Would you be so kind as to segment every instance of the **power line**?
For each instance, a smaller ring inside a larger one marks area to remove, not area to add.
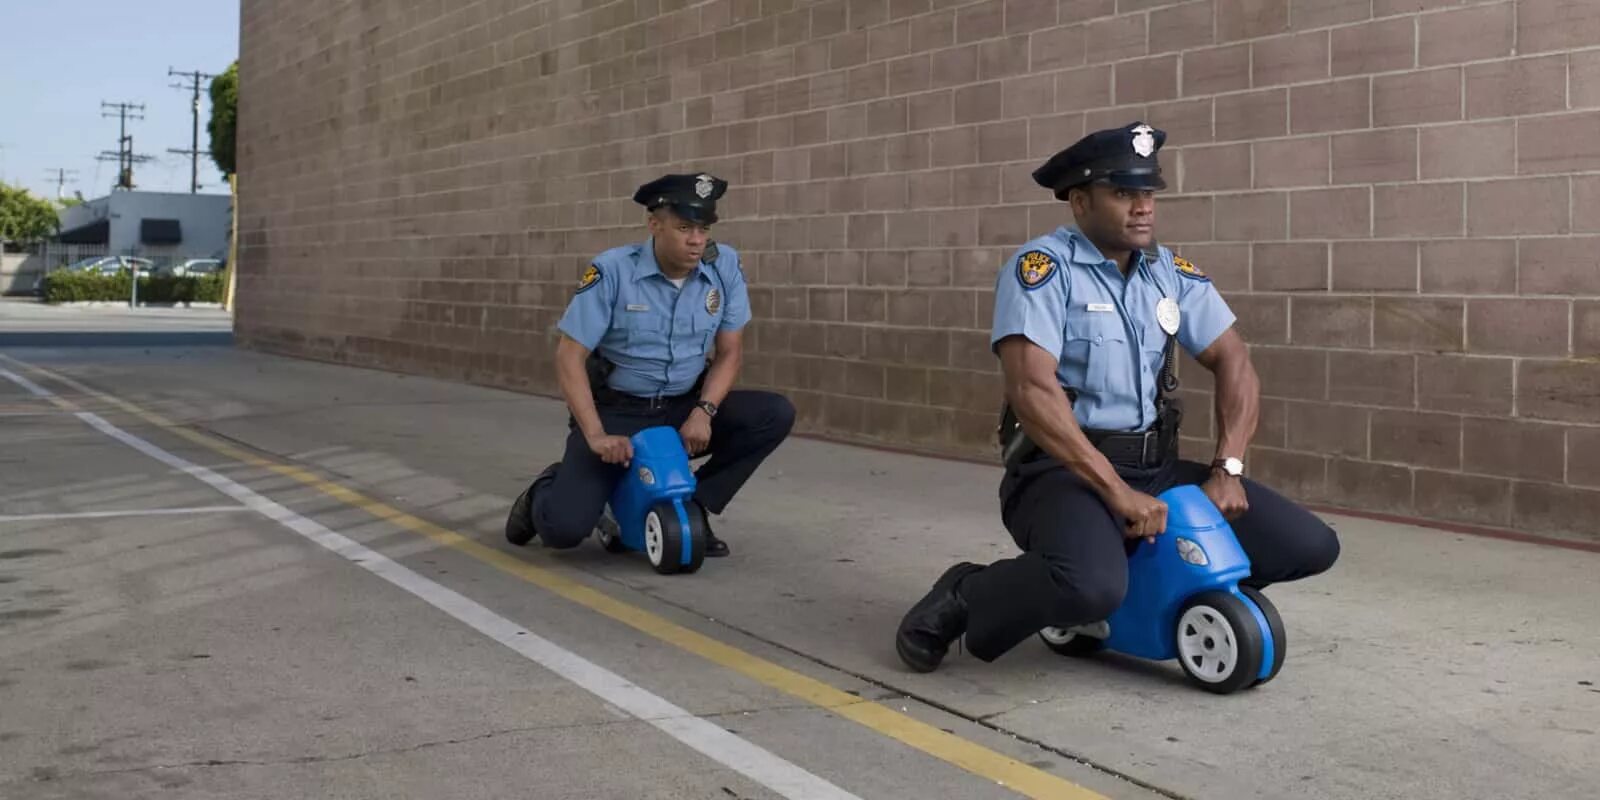
[[[204,73],[197,70],[190,72],[179,72],[169,67],[169,76],[175,75],[182,76],[190,81],[189,85],[179,84],[171,84],[172,88],[181,89],[190,89],[192,93],[192,141],[191,148],[187,150],[168,148],[169,153],[188,155],[191,161],[191,193],[198,193],[198,158],[202,155],[210,155],[209,151],[200,151],[198,147],[198,137],[200,102],[200,88],[202,80],[216,77],[215,75]]]
[[[143,120],[143,104],[123,103],[111,103],[102,101],[103,117],[117,116],[120,120],[120,132],[117,151],[103,151],[96,159],[103,161],[117,160],[119,165],[117,181],[112,188],[130,190],[134,188],[133,167],[134,163],[144,163],[153,159],[147,155],[136,155],[133,151],[133,137],[127,133],[127,123],[128,119]],[[114,113],[106,113],[109,109]]]

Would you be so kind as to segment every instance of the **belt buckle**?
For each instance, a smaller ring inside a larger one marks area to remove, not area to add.
[[[1155,465],[1160,454],[1152,455],[1152,441],[1157,443],[1155,450],[1159,451],[1159,437],[1153,428],[1143,432],[1141,439],[1141,467],[1147,467]]]

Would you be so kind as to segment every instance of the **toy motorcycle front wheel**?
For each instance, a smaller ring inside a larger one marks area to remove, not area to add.
[[[1227,694],[1254,684],[1260,671],[1263,654],[1262,634],[1253,614],[1241,599],[1227,592],[1211,591],[1198,594],[1186,601],[1181,608],[1174,633],[1180,664],[1191,680],[1205,690],[1219,694]]]
[[[683,507],[690,526],[686,529],[681,525],[676,505],[671,502],[661,502],[652,507],[645,519],[645,548],[648,559],[655,570],[661,574],[692,573],[699,569],[703,561],[705,549],[705,524],[697,504],[685,503]],[[683,563],[683,548],[686,537],[689,545],[689,563]]]
[[[1273,659],[1266,677],[1257,679],[1253,685],[1260,685],[1273,679],[1281,669],[1286,656],[1286,633],[1282,618],[1273,604],[1258,590],[1252,587],[1238,586],[1239,591],[1259,608],[1267,622],[1272,643]]]

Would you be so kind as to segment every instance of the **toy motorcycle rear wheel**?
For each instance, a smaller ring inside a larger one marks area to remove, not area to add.
[[[699,569],[704,559],[706,526],[698,505],[692,502],[682,505],[690,526],[685,530],[679,519],[676,505],[670,501],[658,503],[647,513],[645,521],[645,537],[646,553],[653,568],[661,574],[693,573]],[[683,563],[682,554],[685,536],[689,542],[689,562]]]
[[[596,537],[606,552],[617,554],[626,552],[628,548],[622,540],[620,528],[608,509],[598,522],[596,528]]]
[[[1091,655],[1103,649],[1105,645],[1105,640],[1060,628],[1049,627],[1041,630],[1039,636],[1049,649],[1063,656],[1076,657],[1083,657]]]
[[[1280,615],[1274,605],[1257,589],[1240,585],[1237,589],[1260,609],[1267,622],[1272,641],[1273,660],[1266,677],[1257,679],[1253,685],[1260,685],[1273,679],[1278,673],[1283,665],[1286,654],[1286,634],[1284,625]]]
[[[1201,688],[1217,694],[1231,693],[1254,684],[1260,671],[1263,654],[1262,634],[1254,616],[1243,600],[1227,592],[1207,591],[1189,598],[1181,607],[1174,633],[1180,664],[1191,680]]]

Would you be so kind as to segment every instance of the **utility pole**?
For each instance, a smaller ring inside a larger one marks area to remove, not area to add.
[[[143,119],[144,105],[128,103],[110,103],[102,101],[103,117],[116,116],[120,118],[120,132],[117,152],[103,151],[98,160],[104,161],[117,160],[119,165],[117,180],[113,187],[128,190],[134,189],[133,174],[133,164],[151,161],[150,155],[134,155],[132,137],[127,132],[127,122],[130,117],[136,120]]]
[[[64,186],[68,179],[69,174],[76,176],[78,170],[60,168],[46,169],[47,174],[53,174],[58,185],[57,200],[63,199],[64,193]]]
[[[189,85],[179,84],[171,84],[172,88],[181,89],[190,89],[192,93],[192,142],[190,150],[185,150],[169,148],[167,152],[191,156],[191,193],[198,193],[198,156],[203,155],[210,155],[209,151],[199,151],[198,146],[198,136],[200,104],[200,88],[202,80],[212,78],[217,76],[198,71],[180,72],[169,67],[169,76],[182,76],[190,81]]]

